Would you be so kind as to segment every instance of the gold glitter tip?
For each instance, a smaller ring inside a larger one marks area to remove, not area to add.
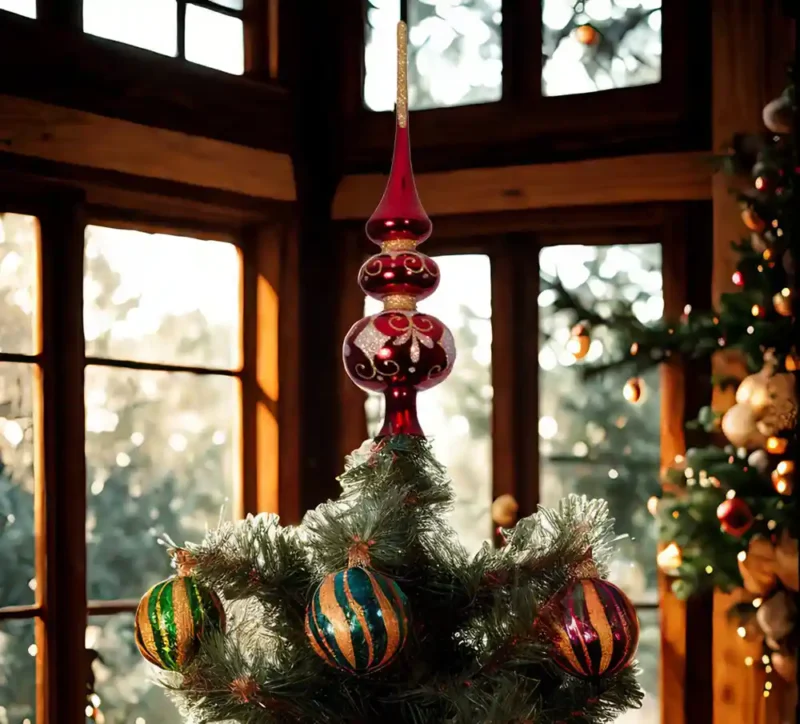
[[[416,309],[416,301],[414,297],[410,295],[397,294],[385,296],[383,300],[385,310],[403,310],[410,311]]]
[[[408,118],[408,87],[407,78],[408,56],[408,34],[406,22],[400,21],[397,27],[397,92],[396,107],[397,123],[399,127],[404,128],[407,126]]]
[[[411,251],[416,249],[418,242],[417,240],[408,238],[401,238],[397,239],[392,239],[382,242],[381,247],[383,252]]]

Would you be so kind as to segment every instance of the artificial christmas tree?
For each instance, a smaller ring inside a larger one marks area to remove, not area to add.
[[[406,27],[398,28],[398,101],[394,158],[386,193],[367,225],[367,233],[382,249],[364,265],[358,278],[364,291],[382,300],[385,310],[357,322],[346,337],[343,352],[348,373],[362,388],[383,392],[387,402],[382,432],[349,457],[341,482],[342,496],[309,512],[300,527],[282,527],[274,514],[222,525],[198,545],[170,546],[180,577],[157,592],[193,590],[194,584],[222,599],[228,626],[206,626],[196,653],[163,682],[175,692],[189,721],[369,723],[379,721],[439,724],[443,722],[523,723],[606,722],[642,700],[632,664],[639,630],[634,608],[620,590],[602,579],[614,540],[605,502],[572,496],[553,510],[542,509],[503,532],[505,545],[497,550],[488,544],[470,559],[444,519],[453,495],[445,470],[434,459],[416,416],[416,394],[444,380],[456,359],[452,335],[441,321],[416,311],[416,301],[436,289],[439,269],[416,248],[431,234],[431,224],[418,199],[411,168],[406,87]],[[176,621],[162,612],[138,618],[137,636],[177,642]],[[180,581],[191,575],[192,587]]]

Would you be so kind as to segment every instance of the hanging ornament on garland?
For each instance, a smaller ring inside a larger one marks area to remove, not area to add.
[[[503,528],[509,528],[516,523],[519,506],[514,496],[508,494],[504,494],[497,497],[493,502],[491,508],[492,519],[495,524]]]
[[[777,98],[771,101],[764,107],[762,115],[765,126],[772,132],[776,134],[788,134],[792,132],[793,124],[793,111],[791,99],[786,92]]]
[[[660,570],[667,575],[672,576],[676,576],[683,562],[682,550],[675,542],[671,542],[661,551],[657,554],[657,564]]]
[[[757,424],[757,428],[762,435],[769,437],[784,431],[793,429],[797,420],[797,402],[794,375],[790,373],[779,373],[771,376],[768,381],[769,403],[763,411]]]
[[[755,253],[762,254],[769,247],[764,237],[757,233],[753,232],[751,235],[751,247]]]
[[[566,348],[569,353],[577,360],[583,359],[589,351],[591,344],[591,340],[585,325],[581,324],[577,324],[572,328],[570,338],[567,343]]]
[[[741,213],[741,217],[743,222],[748,229],[754,232],[761,233],[766,229],[766,223],[751,206],[746,206]]]
[[[771,474],[771,479],[775,490],[781,495],[790,495],[793,493],[794,485],[795,465],[794,461],[788,460],[781,460]]]
[[[612,675],[626,668],[631,662],[637,649],[639,637],[639,623],[634,606],[622,590],[610,582],[600,579],[590,557],[576,574],[578,577],[544,607],[538,627],[540,632],[550,643],[554,662],[563,670],[576,677],[590,680]]]
[[[788,636],[794,629],[797,611],[791,596],[785,591],[778,591],[760,605],[755,616],[759,625],[767,638],[775,642],[780,642]]]
[[[600,39],[600,34],[598,30],[591,25],[585,24],[576,28],[575,32],[575,36],[579,43],[585,46],[592,46],[597,44]]]
[[[629,403],[637,404],[643,401],[645,390],[645,384],[643,379],[639,377],[631,377],[625,384],[623,388],[623,396]]]
[[[314,594],[306,612],[305,625],[307,638],[315,653],[329,665],[352,674],[375,672],[389,665],[405,645],[408,634],[408,602],[405,595],[395,581],[369,568],[368,544],[358,541],[351,550],[348,569],[327,575]]]
[[[735,399],[738,404],[748,405],[756,417],[762,413],[769,403],[770,398],[768,385],[769,377],[769,373],[765,374],[762,372],[750,375],[742,380],[736,391]]]
[[[773,304],[776,312],[780,315],[786,317],[791,317],[793,312],[793,308],[794,292],[787,287],[773,296]]]
[[[746,553],[740,553],[738,560],[738,568],[743,581],[744,588],[750,593],[758,597],[762,597],[769,593],[775,587],[777,579],[775,569],[775,549],[769,540],[758,535],[750,541]]]
[[[739,498],[735,497],[724,501],[717,507],[717,517],[720,522],[722,530],[726,533],[735,537],[740,537],[749,530],[753,523],[753,515],[751,510],[747,503]]]
[[[193,577],[180,575],[157,584],[148,591],[140,601],[135,616],[135,640],[141,654],[149,662],[165,670],[180,671],[193,660],[198,653],[202,636],[212,628],[225,632],[226,616],[220,600],[214,592],[200,585]]]
[[[764,439],[757,429],[757,419],[751,405],[736,403],[722,417],[721,428],[724,435],[735,447],[749,448],[762,447]]]

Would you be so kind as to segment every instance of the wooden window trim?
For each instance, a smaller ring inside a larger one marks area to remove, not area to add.
[[[663,16],[664,53],[662,83],[590,94],[555,97],[541,97],[541,18],[538,2],[507,2],[503,12],[503,100],[493,103],[420,111],[413,113],[413,135],[417,156],[417,170],[424,171],[502,163],[514,164],[566,160],[571,158],[652,151],[654,146],[663,151],[708,148],[710,133],[708,114],[710,79],[709,18],[707,5],[685,2],[664,3]],[[385,163],[385,150],[393,129],[392,114],[371,112],[363,106],[362,93],[364,69],[365,2],[354,3],[342,8],[349,33],[341,39],[339,53],[346,58],[347,67],[344,76],[343,102],[347,125],[345,164],[347,172],[375,171]]]
[[[98,198],[92,185],[5,171],[0,172],[3,212],[30,214],[40,219],[37,344],[32,355],[1,354],[0,362],[22,362],[35,364],[34,406],[36,463],[35,535],[37,588],[35,605],[0,608],[0,620],[29,619],[36,622],[37,660],[37,720],[45,724],[83,720],[85,704],[84,636],[88,615],[114,615],[134,611],[138,600],[87,601],[85,529],[86,503],[84,405],[84,370],[87,364],[220,375],[240,379],[239,470],[237,514],[278,511],[287,522],[299,522],[298,386],[296,318],[298,309],[296,223],[290,204],[267,204],[243,217],[239,210],[217,205],[213,213],[192,217],[193,202],[171,209],[167,199],[152,205],[155,194],[103,186],[106,204],[94,205],[86,201]],[[83,336],[83,283],[84,229],[88,223],[233,241],[240,250],[242,303],[241,362],[240,369],[211,369],[199,366],[142,363],[85,356]],[[273,419],[266,425],[258,407],[266,408]],[[278,400],[278,379],[284,392]],[[183,189],[191,197],[191,187]]]

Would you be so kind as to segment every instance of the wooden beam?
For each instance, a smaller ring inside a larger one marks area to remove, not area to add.
[[[0,134],[4,151],[64,163],[183,183],[247,195],[256,198],[292,201],[296,199],[292,161],[288,155],[143,125],[17,97],[0,95]]]
[[[86,488],[84,414],[83,254],[84,225],[80,195],[72,193],[48,198],[46,211],[40,215],[39,271],[37,289],[37,347],[41,354],[41,365],[36,367],[34,405],[36,492],[35,497],[37,602],[42,608],[42,616],[36,620],[37,656],[37,721],[47,724],[84,721],[86,673],[84,657],[86,617]]]
[[[672,154],[656,154],[549,164],[475,169],[421,174],[415,179],[425,207],[430,215],[472,214],[486,212],[647,202],[701,200],[710,198],[712,169],[710,152],[687,152]],[[340,183],[334,200],[333,219],[367,219],[378,202],[387,178],[378,174],[346,175]]]

